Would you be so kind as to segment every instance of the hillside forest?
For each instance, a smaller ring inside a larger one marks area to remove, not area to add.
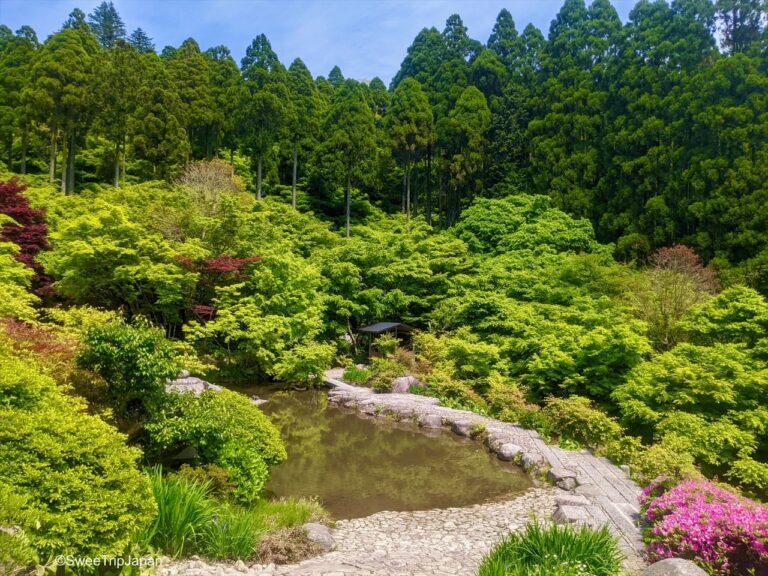
[[[174,539],[160,494],[192,489],[202,477],[216,493],[201,496],[206,512],[257,524],[259,537],[324,514],[314,502],[269,503],[262,499],[270,468],[287,458],[278,430],[243,395],[228,391],[195,397],[167,394],[164,383],[184,369],[229,386],[260,380],[303,386],[321,385],[323,370],[342,365],[353,381],[379,388],[403,374],[415,374],[442,403],[530,427],[565,448],[592,450],[628,467],[638,483],[706,477],[756,500],[768,499],[768,12],[765,0],[640,0],[623,23],[608,0],[565,0],[548,31],[517,27],[511,12],[502,9],[487,40],[470,38],[459,14],[416,35],[392,81],[346,79],[339,66],[317,77],[299,60],[282,63],[265,36],[258,34],[237,63],[226,46],[200,47],[194,39],[159,49],[141,28],[129,32],[112,2],[103,2],[89,16],[76,8],[58,31],[42,41],[31,26],[0,30],[0,525],[20,526],[24,538],[0,530],[0,541],[20,566],[37,565],[61,551],[99,556],[149,549],[233,559],[253,555],[255,536],[241,550],[220,540]],[[357,329],[387,319],[417,327],[410,350],[384,337],[367,369],[367,347]],[[181,445],[196,447],[200,466],[166,475],[161,468]]]

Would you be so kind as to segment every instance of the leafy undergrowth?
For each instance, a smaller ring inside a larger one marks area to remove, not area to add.
[[[745,574],[756,576],[768,576],[768,508],[705,481],[687,481],[671,487],[667,479],[661,478],[648,485],[641,498],[644,516],[648,525],[646,536],[649,558],[653,561],[668,558],[680,557],[693,560],[710,574],[720,576],[735,576]]]
[[[477,576],[614,576],[620,573],[622,557],[616,541],[604,526],[597,531],[584,526],[577,528],[567,525],[557,525],[543,526],[537,522],[532,522],[521,533],[512,533],[500,542],[496,546],[483,561]]]
[[[212,560],[267,560],[276,563],[280,560],[293,562],[315,554],[319,551],[307,539],[300,525],[312,521],[328,522],[328,515],[316,502],[298,499],[271,501],[260,501],[249,507],[240,506],[233,503],[215,499],[212,495],[210,482],[201,482],[182,475],[163,475],[161,468],[154,468],[149,473],[158,507],[158,515],[140,538],[141,545],[178,558],[197,554]]]

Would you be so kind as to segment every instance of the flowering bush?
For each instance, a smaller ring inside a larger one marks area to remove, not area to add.
[[[768,576],[768,508],[704,481],[687,481],[671,488],[665,478],[659,478],[643,491],[641,502],[648,525],[648,554],[651,561],[675,557],[691,559],[699,564],[710,573],[719,576],[750,574],[757,576]]]

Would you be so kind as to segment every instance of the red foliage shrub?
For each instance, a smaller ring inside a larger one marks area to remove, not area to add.
[[[36,274],[33,280],[33,286],[37,294],[44,296],[52,293],[51,278],[45,274],[43,267],[36,261],[35,256],[41,251],[50,248],[47,236],[48,232],[48,226],[45,220],[45,211],[41,209],[33,209],[29,204],[29,200],[22,194],[27,189],[14,178],[7,182],[0,182],[0,213],[12,217],[15,223],[7,223],[3,225],[0,234],[0,240],[16,243],[21,250],[17,255],[18,260],[34,270]]]

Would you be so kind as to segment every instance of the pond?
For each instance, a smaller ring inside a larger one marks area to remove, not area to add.
[[[363,517],[381,511],[402,511],[465,506],[504,499],[527,490],[531,485],[530,479],[518,467],[500,461],[477,442],[439,430],[426,434],[408,423],[397,423],[384,418],[364,418],[354,412],[329,404],[326,391],[270,392],[260,388],[241,391],[267,398],[268,402],[261,407],[281,431],[289,456],[287,461],[273,469],[268,490],[276,496],[302,496],[317,497],[336,519]]]

